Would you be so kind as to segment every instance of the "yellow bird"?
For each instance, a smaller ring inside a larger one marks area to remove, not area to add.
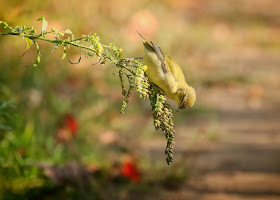
[[[180,109],[185,109],[193,106],[196,100],[196,94],[195,89],[188,85],[186,81],[182,70],[180,66],[169,56],[164,52],[163,52],[161,48],[156,45],[151,41],[151,44],[146,41],[142,35],[138,33],[143,43],[145,52],[143,59],[143,64],[147,66],[147,70],[145,72],[150,81],[158,86],[168,98],[173,99],[178,105]]]

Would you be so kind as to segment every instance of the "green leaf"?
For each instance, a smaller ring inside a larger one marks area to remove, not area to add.
[[[42,33],[46,32],[47,26],[48,26],[48,22],[46,20],[44,16],[41,17],[36,20],[39,21],[43,20],[42,21]]]
[[[32,44],[33,42],[31,39],[27,38],[25,38],[27,43],[27,49],[25,50],[28,50]]]
[[[24,131],[23,132],[22,142],[27,145],[28,144],[29,144],[32,139],[34,131],[34,124],[30,123],[27,123],[27,124]]]
[[[0,124],[0,130],[5,131],[10,131],[13,129],[11,127],[4,125]]]
[[[0,118],[2,117],[9,118],[9,114],[8,116],[9,111],[15,108],[14,104],[15,102],[14,100],[6,101],[2,101],[4,100],[0,101]]]
[[[4,28],[7,28],[9,26],[6,22],[0,21],[0,25]]]
[[[71,30],[67,29],[68,30],[63,31],[63,33],[70,34],[72,37],[73,40],[74,36],[74,35]]]
[[[33,67],[39,66],[38,65],[40,62],[41,55],[38,43],[34,40],[33,41],[33,42],[37,50],[37,57],[36,61],[33,65]]]
[[[62,32],[73,35],[73,32],[72,34],[71,30],[68,29]]]
[[[38,53],[37,59],[37,63],[40,63],[40,55]]]
[[[66,46],[64,46],[64,50],[61,60],[61,62],[64,58],[65,60],[66,54]]]

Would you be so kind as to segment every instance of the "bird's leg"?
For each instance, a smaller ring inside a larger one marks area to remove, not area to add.
[[[134,58],[134,60],[139,59],[143,59],[143,56],[138,57]]]
[[[133,58],[128,58],[124,59],[127,61],[125,62],[129,62],[133,60],[138,60],[143,59],[143,56],[139,57]]]

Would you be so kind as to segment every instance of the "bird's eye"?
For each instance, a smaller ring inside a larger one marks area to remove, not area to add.
[[[184,97],[182,97],[181,100],[179,107],[179,108],[183,108],[184,107],[183,102],[184,104]]]
[[[182,104],[184,99],[184,97],[182,97],[181,100],[180,104]]]

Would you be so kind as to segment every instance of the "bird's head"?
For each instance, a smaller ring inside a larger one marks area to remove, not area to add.
[[[189,86],[188,87],[181,89],[179,89],[177,93],[178,93],[178,96],[177,103],[179,107],[179,109],[184,109],[189,108],[193,106],[196,100],[196,93],[194,89],[195,88],[193,88]]]

